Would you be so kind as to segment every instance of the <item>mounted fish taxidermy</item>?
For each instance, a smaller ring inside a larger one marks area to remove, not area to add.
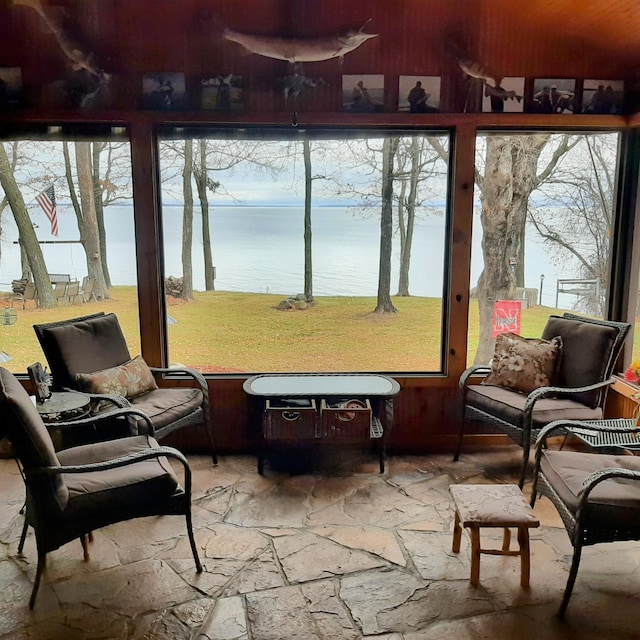
[[[480,98],[483,90],[485,96],[499,101],[516,100],[520,103],[524,97],[513,91],[508,91],[502,87],[503,77],[490,68],[474,59],[468,52],[466,47],[462,46],[456,36],[451,35],[447,39],[447,48],[451,56],[465,75],[468,82],[468,86],[464,106],[464,113],[469,110],[475,89],[480,85]]]
[[[378,34],[365,33],[364,30],[370,19],[359,29],[351,29],[336,35],[304,38],[294,37],[261,36],[242,33],[228,28],[223,29],[223,38],[241,45],[247,52],[273,59],[287,61],[290,65],[290,72],[280,83],[283,89],[286,104],[290,97],[299,97],[305,89],[315,87],[321,84],[327,84],[320,78],[316,79],[305,76],[302,67],[302,63],[309,62],[319,62],[338,58],[341,62],[345,55],[356,49],[368,40],[378,36]]]
[[[225,28],[223,32],[223,37],[228,40],[239,44],[248,51],[255,54],[274,59],[284,60],[290,63],[319,62],[336,58],[342,59],[346,54],[354,50],[370,39],[379,36],[376,34],[364,33],[364,29],[370,20],[365,23],[359,30],[348,30],[338,35],[308,38],[261,36],[246,34]]]
[[[48,32],[52,34],[61,51],[66,58],[73,73],[65,89],[75,106],[86,107],[90,106],[96,101],[98,97],[106,92],[111,76],[96,64],[92,53],[86,53],[68,34],[50,7],[45,5],[39,0],[12,0],[14,6],[26,6],[37,13]]]

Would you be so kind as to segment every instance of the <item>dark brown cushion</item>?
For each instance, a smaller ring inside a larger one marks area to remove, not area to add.
[[[478,409],[499,417],[510,424],[521,425],[524,407],[527,397],[521,393],[502,387],[489,385],[469,385],[467,388],[466,403]],[[602,419],[602,409],[589,407],[569,398],[542,398],[535,403],[533,413],[533,427],[538,429],[555,420],[595,420]]]
[[[69,500],[63,516],[87,518],[99,513],[103,510],[116,508],[126,514],[130,510],[140,510],[140,504],[146,501],[163,500],[179,489],[179,482],[170,464],[164,456],[155,458],[116,468],[94,472],[62,474],[69,491]],[[109,460],[158,447],[158,443],[150,436],[137,436],[87,445],[61,451],[59,457],[62,466],[87,464]]]
[[[543,452],[541,460],[541,470],[547,480],[551,484],[562,500],[575,515],[578,506],[578,494],[584,481],[590,474],[603,468],[620,468],[640,471],[640,457],[631,456],[548,450]],[[605,527],[609,521],[612,527],[621,523],[637,528],[640,521],[640,482],[624,479],[613,479],[600,483],[590,494],[587,516],[589,521],[597,522],[600,527]]]
[[[558,337],[548,340],[533,338],[526,338],[514,333],[508,332],[497,335],[492,362],[492,369],[488,376],[483,380],[483,384],[488,384],[502,386],[526,393],[543,386],[550,386],[555,383],[555,379],[562,353],[562,339]]]
[[[131,359],[121,327],[115,314],[103,314],[67,323],[52,323],[48,325],[38,325],[36,329],[56,384],[77,389],[76,374],[108,369],[119,365]]]
[[[618,332],[616,328],[590,322],[554,316],[550,316],[542,334],[542,338],[549,339],[555,336],[561,336],[563,344],[562,357],[558,374],[558,386],[566,388],[587,386],[603,381],[611,368],[611,354]],[[597,406],[601,395],[600,391],[581,393],[573,398],[591,407]]]
[[[87,393],[100,394],[118,394],[131,399],[158,388],[152,373],[141,355],[116,367],[90,373],[76,373],[76,380],[81,389]]]
[[[152,420],[155,430],[160,429],[174,422],[180,418],[199,409],[203,401],[202,391],[195,388],[182,387],[178,388],[162,388],[154,390],[132,399],[131,403],[134,408],[142,411]],[[146,423],[138,419],[139,433],[146,433]]]

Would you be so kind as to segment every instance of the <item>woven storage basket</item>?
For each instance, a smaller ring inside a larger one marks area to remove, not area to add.
[[[267,399],[264,417],[263,434],[266,439],[289,440],[297,440],[314,439],[320,435],[317,431],[317,408],[315,400],[311,399],[301,402],[292,402],[285,399]]]
[[[349,442],[358,443],[367,440],[371,437],[371,424],[372,416],[371,405],[368,399],[357,401],[365,406],[356,406],[356,401],[345,400],[329,403],[325,399],[321,399],[320,416],[322,439],[344,443]]]

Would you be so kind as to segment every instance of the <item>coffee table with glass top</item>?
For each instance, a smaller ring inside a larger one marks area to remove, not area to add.
[[[327,414],[334,411],[338,421],[345,420],[344,426],[356,413],[358,420],[362,417],[357,409],[351,412],[347,401],[353,401],[353,408],[360,400],[366,408],[370,407],[370,425],[363,432],[362,442],[368,439],[375,442],[378,447],[380,460],[380,473],[384,472],[385,460],[385,440],[393,425],[393,400],[400,390],[400,385],[391,377],[379,374],[339,373],[335,374],[310,373],[306,374],[264,374],[251,377],[244,382],[243,389],[250,396],[262,402],[262,419],[261,444],[258,459],[258,473],[263,474],[267,444],[270,439],[275,439],[265,427],[271,402],[278,399],[291,400],[293,406],[283,410],[284,421],[297,419],[300,412],[296,411],[296,400],[309,401],[316,427],[312,429],[311,435],[301,435],[300,440],[308,440],[317,444],[322,442],[339,444],[340,438],[326,437],[340,431],[328,431],[321,427],[323,416],[315,413],[316,402]],[[342,404],[346,407],[346,411],[339,411]]]

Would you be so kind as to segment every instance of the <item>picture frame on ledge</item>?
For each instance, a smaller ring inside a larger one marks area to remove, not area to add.
[[[526,111],[530,113],[549,114],[570,114],[574,113],[576,101],[576,80],[563,78],[535,78],[533,84],[533,90],[531,98],[528,103]]]
[[[440,112],[441,91],[441,76],[417,76],[399,75],[398,111],[408,113],[436,113]]]
[[[582,114],[589,114],[618,115],[622,114],[624,95],[624,81],[620,80],[585,79],[583,85]]]
[[[235,74],[217,75],[212,75],[214,74],[200,77],[200,109],[205,110],[234,111],[244,109],[244,87],[243,76]]]
[[[179,111],[185,109],[186,95],[186,85],[185,74],[181,72],[176,73],[172,72],[161,72],[144,74],[142,81],[142,105],[144,109],[168,111]]]
[[[363,74],[359,75],[342,75],[342,105],[344,111],[352,113],[378,113],[384,111],[384,74]]]

